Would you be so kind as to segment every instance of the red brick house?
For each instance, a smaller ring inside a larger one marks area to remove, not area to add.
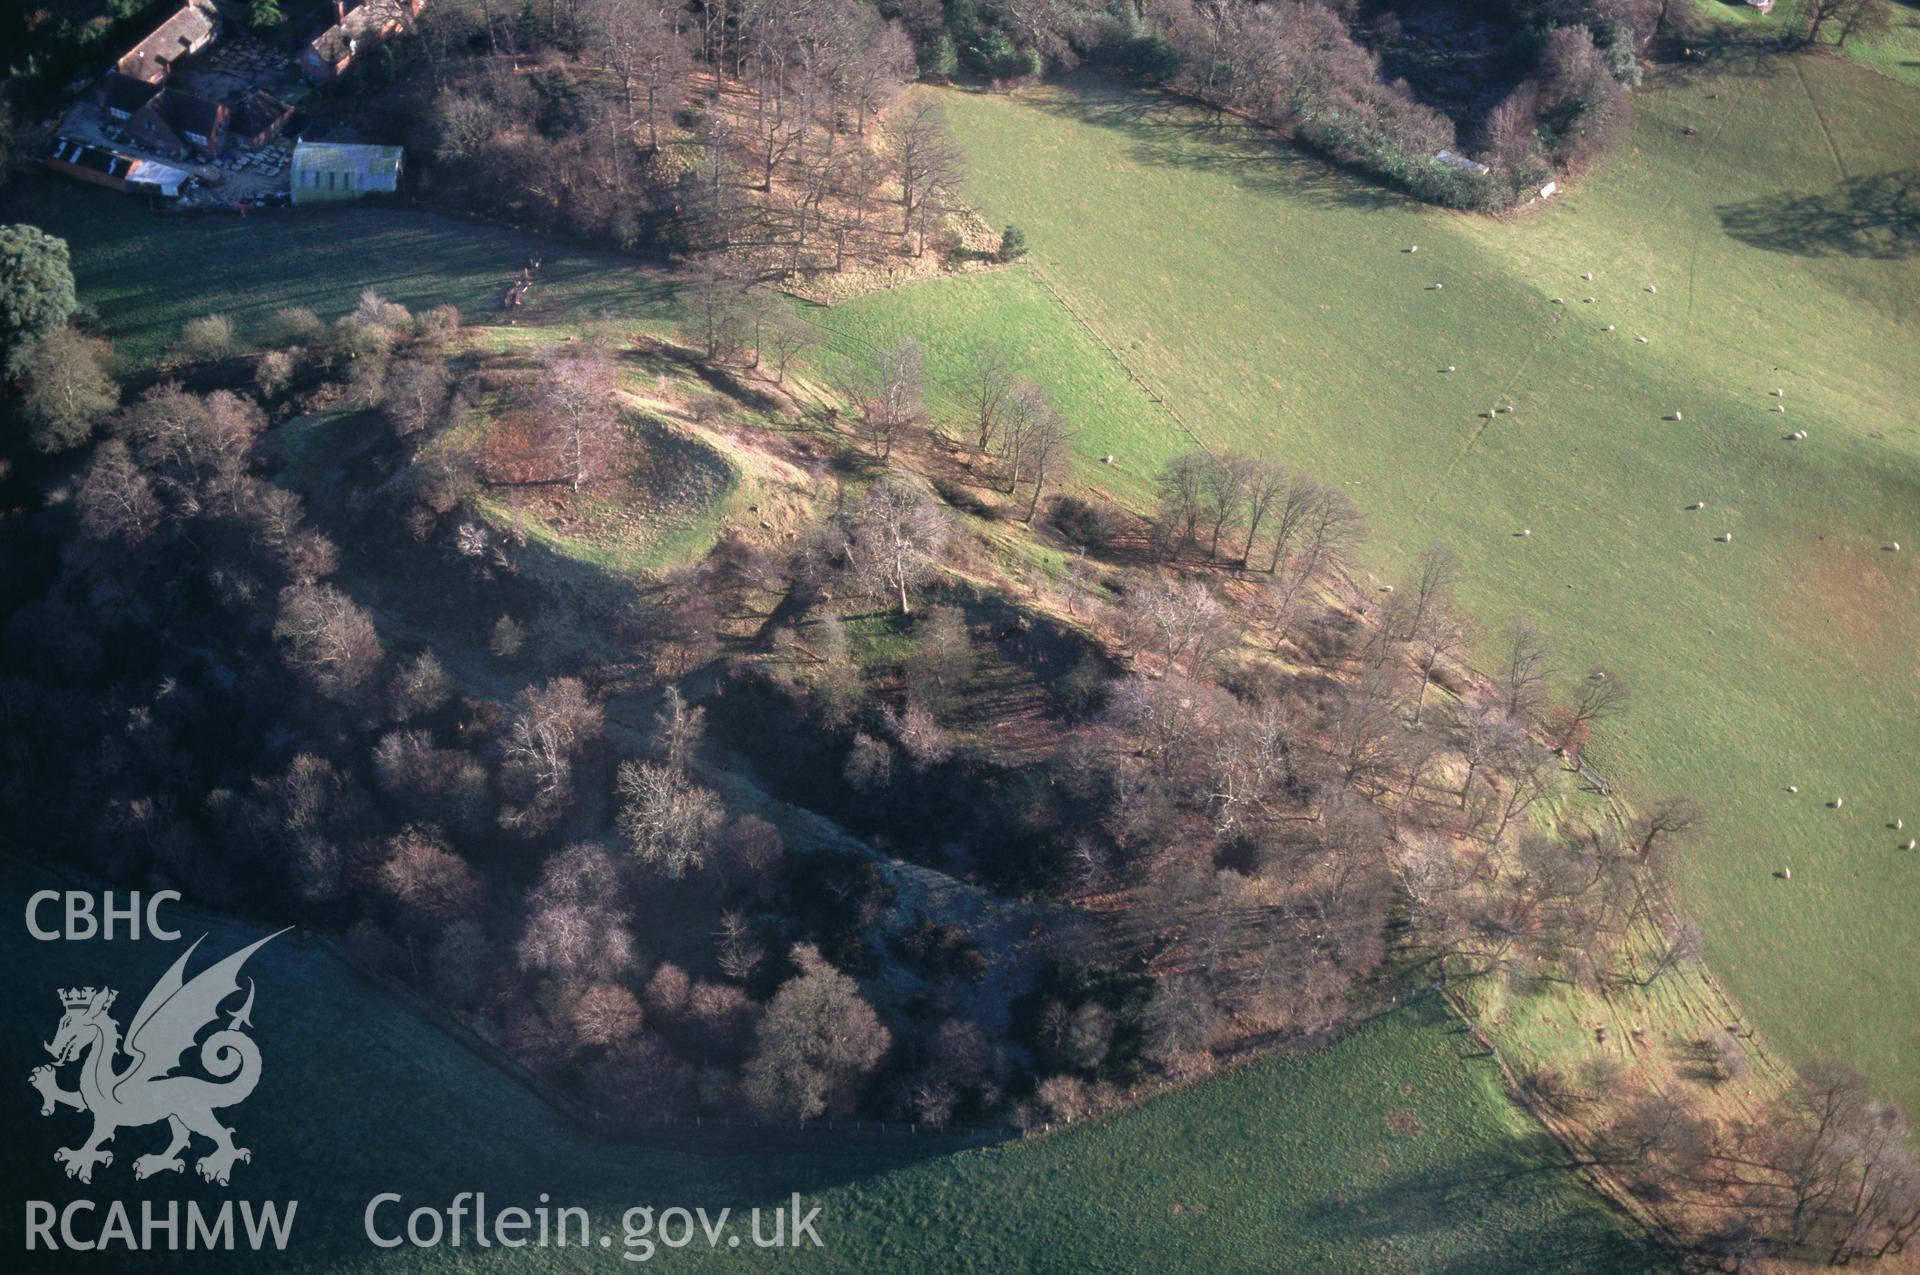
[[[221,31],[221,17],[208,0],[190,0],[117,62],[116,69],[119,74],[154,85],[164,84],[175,64],[201,51],[215,41]]]
[[[299,56],[302,77],[313,83],[325,83],[337,78],[348,70],[356,60],[404,29],[408,17],[421,11],[427,0],[332,0],[336,23],[311,41]]]

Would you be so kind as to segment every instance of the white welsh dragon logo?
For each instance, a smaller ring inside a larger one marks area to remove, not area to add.
[[[208,1181],[226,1185],[236,1161],[250,1161],[250,1151],[233,1143],[232,1133],[212,1113],[246,1100],[259,1081],[261,1062],[258,1046],[241,1029],[249,1026],[254,992],[250,978],[245,1003],[229,1015],[228,1027],[211,1033],[199,1047],[200,1065],[214,1080],[173,1073],[204,1028],[218,1018],[222,1002],[239,991],[237,974],[248,957],[283,930],[239,950],[188,980],[182,977],[199,939],[182,955],[150,991],[132,1019],[123,1045],[118,1025],[108,1013],[118,993],[110,989],[71,989],[60,992],[65,1012],[52,1042],[45,1045],[55,1063],[34,1068],[29,1081],[42,1097],[42,1116],[63,1105],[92,1113],[93,1131],[82,1145],[53,1153],[68,1175],[90,1184],[95,1165],[112,1165],[112,1152],[103,1149],[119,1129],[167,1121],[172,1139],[164,1151],[139,1156],[132,1165],[136,1179],[185,1168],[181,1155],[196,1133],[212,1141],[215,1148],[197,1161],[196,1170]],[[56,1068],[81,1059],[77,1091],[59,1089]],[[124,1069],[115,1070],[122,1052],[132,1060]]]

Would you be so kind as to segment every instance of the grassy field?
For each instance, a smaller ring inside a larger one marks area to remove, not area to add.
[[[292,1246],[276,1270],[391,1270],[362,1236],[365,1201],[384,1189],[441,1208],[460,1190],[487,1190],[496,1209],[549,1193],[554,1204],[583,1204],[619,1246],[618,1217],[632,1204],[742,1208],[800,1191],[820,1207],[821,1251],[752,1253],[777,1269],[869,1271],[1186,1270],[1593,1272],[1670,1269],[1638,1233],[1554,1163],[1555,1147],[1502,1096],[1494,1073],[1431,1003],[1396,1011],[1321,1054],[1261,1065],[1172,1095],[1120,1119],[993,1149],[966,1149],[948,1137],[689,1129],[641,1142],[588,1138],[511,1076],[313,942],[290,934],[265,947],[246,967],[259,986],[253,1019],[266,1064],[258,1092],[223,1115],[255,1158],[237,1167],[232,1198],[300,1201]],[[122,1024],[179,945],[32,942],[18,925],[6,927],[0,947],[22,988],[18,1029],[0,1047],[0,1068],[20,1082],[0,1174],[11,1199],[192,1198],[211,1203],[229,1194],[190,1178],[133,1184],[127,1168],[158,1131],[124,1130],[90,1190],[62,1178],[50,1155],[85,1127],[72,1111],[41,1120],[24,1080],[59,1016],[55,987],[108,984],[120,990]],[[216,957],[265,932],[262,927],[179,908],[174,923]],[[475,1270],[530,1256],[469,1248],[405,1254],[408,1270]],[[20,860],[0,855],[0,897],[15,914],[28,891],[69,883]],[[740,1253],[663,1252],[670,1269],[741,1266]],[[547,1250],[541,1269],[607,1268],[611,1253]],[[0,1220],[0,1242],[18,1252],[19,1207]]]
[[[1920,572],[1913,551],[1920,535],[1920,229],[1902,200],[1920,144],[1920,93],[1817,54],[1692,77],[1660,74],[1640,98],[1633,142],[1570,193],[1504,222],[1437,213],[1343,178],[1248,129],[1212,127],[1181,106],[1092,80],[1010,96],[943,95],[972,161],[972,196],[989,218],[1028,229],[1035,270],[1211,445],[1255,448],[1348,486],[1375,524],[1367,564],[1389,578],[1432,540],[1451,542],[1471,564],[1464,600],[1490,631],[1514,611],[1534,611],[1558,637],[1567,671],[1605,663],[1637,687],[1638,705],[1589,754],[1634,797],[1688,790],[1713,812],[1712,831],[1683,869],[1684,903],[1708,928],[1713,965],[1789,1055],[1842,1054],[1909,1107],[1920,1104],[1920,1016],[1911,974],[1920,860],[1896,848],[1894,818],[1920,823],[1915,717],[1920,705]],[[980,308],[1006,303],[1005,327],[1036,351],[1065,347],[1080,329],[1063,311],[1048,336],[1031,287],[1000,276],[850,302],[824,320],[855,338],[908,327],[950,358],[996,326]],[[1147,473],[1178,439],[1162,421],[1089,384],[1065,387],[1068,409],[1129,472]]]
[[[164,216],[147,211],[142,201],[58,177],[35,173],[17,178],[0,192],[0,222],[25,221],[48,228],[69,241],[80,298],[103,317],[129,365],[149,365],[165,353],[186,321],[215,312],[229,316],[244,349],[281,307],[304,306],[327,321],[354,308],[366,287],[415,310],[451,303],[469,324],[505,323],[498,302],[515,275],[536,253],[545,255],[536,286],[515,321],[531,326],[583,322],[606,310],[640,322],[671,313],[673,290],[660,275],[622,259],[561,247],[527,234],[426,213],[370,208],[260,212],[243,219],[234,215]]]
[[[987,343],[998,344],[1020,362],[1023,372],[1071,410],[1076,429],[1075,450],[1086,477],[1129,499],[1146,495],[1162,462],[1194,445],[1177,421],[1130,383],[1121,362],[1088,331],[1067,319],[1061,306],[1032,271],[1018,268],[905,288],[824,310],[813,306],[804,311],[826,334],[826,347],[816,359],[829,386],[872,351],[910,334],[925,345],[930,381],[929,408],[936,420],[956,422],[954,435],[965,439],[967,375],[976,353]],[[1125,462],[1096,472],[1089,467],[1106,455],[1125,452]]]

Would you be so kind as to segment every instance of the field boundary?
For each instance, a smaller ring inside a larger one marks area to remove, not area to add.
[[[1108,355],[1134,385],[1151,401],[1164,410],[1195,446],[1211,455],[1212,451],[1174,406],[1170,400],[1141,376],[1054,284],[1040,267],[1030,264],[1030,272],[1043,288]]]

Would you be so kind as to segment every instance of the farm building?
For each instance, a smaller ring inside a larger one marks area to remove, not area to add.
[[[1469,158],[1446,149],[1436,152],[1434,157],[1438,163],[1472,172],[1478,175],[1486,175],[1490,170],[1488,165],[1474,161]]]
[[[127,131],[151,149],[175,155],[196,151],[209,158],[217,156],[224,147],[230,111],[226,106],[176,88],[163,88],[132,116]]]
[[[263,90],[256,90],[241,99],[234,108],[228,126],[229,139],[236,145],[248,149],[256,149],[274,141],[293,114],[293,107],[277,99]]]
[[[157,85],[111,70],[101,79],[99,103],[107,117],[124,124],[154,97],[158,90]]]
[[[191,174],[184,170],[124,155],[68,138],[57,138],[43,160],[47,167],[84,181],[129,193],[177,197]]]
[[[336,22],[307,45],[299,58],[302,75],[311,83],[326,83],[345,73],[357,58],[377,47],[405,27],[407,19],[425,7],[425,0],[332,0]]]
[[[166,80],[175,64],[206,48],[219,36],[222,20],[210,0],[190,0],[117,62],[116,69],[120,74],[158,86]]]
[[[403,165],[403,148],[388,146],[301,142],[295,146],[291,170],[291,195],[294,206],[351,200],[370,193],[395,193]]]

